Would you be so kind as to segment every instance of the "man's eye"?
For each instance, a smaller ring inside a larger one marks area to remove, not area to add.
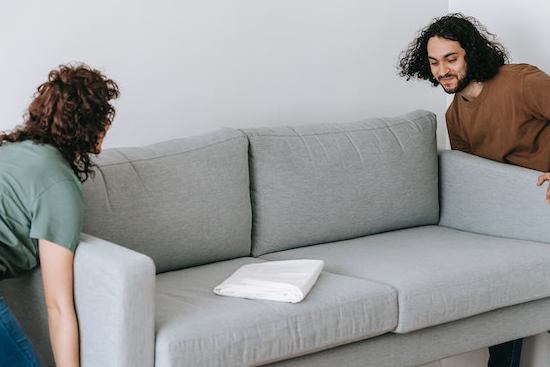
[[[453,63],[457,61],[457,59],[452,59],[448,60],[450,63]]]

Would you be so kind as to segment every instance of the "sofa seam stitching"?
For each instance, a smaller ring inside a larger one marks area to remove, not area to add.
[[[121,153],[120,148],[113,148],[113,150],[117,152],[125,158],[128,160],[126,161],[114,163],[101,164],[97,166],[106,167],[119,165],[126,164],[132,162],[139,162],[148,161],[181,155],[205,149],[225,143],[232,140],[241,139],[246,139],[246,136],[241,135],[233,137],[220,141],[212,143],[202,147],[199,147],[176,153],[167,154],[155,157],[129,160],[125,154]],[[135,149],[147,148],[147,146],[143,147],[138,147]]]
[[[409,124],[414,121],[410,120],[406,120],[395,124],[377,127],[367,128],[360,128],[348,130],[317,133],[312,133],[296,135],[286,134],[279,134],[257,133],[245,133],[249,138],[262,137],[292,137],[297,138],[301,136],[318,136],[327,135],[351,133],[356,132],[371,131],[376,130],[387,129],[398,126]],[[287,128],[291,128],[291,126],[284,126]],[[379,121],[378,119],[374,121]]]

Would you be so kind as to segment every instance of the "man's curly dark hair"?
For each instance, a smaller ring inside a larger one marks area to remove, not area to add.
[[[107,78],[99,71],[91,68],[83,63],[78,65],[62,65],[50,72],[47,81],[39,86],[25,116],[25,123],[8,133],[0,133],[0,145],[5,142],[15,142],[29,140],[39,144],[49,144],[57,148],[70,165],[74,172],[83,183],[93,172],[94,163],[90,160],[89,154],[99,154],[99,146],[115,115],[115,108],[108,102],[119,97],[119,90],[117,84],[112,80]]]
[[[497,74],[500,67],[509,61],[506,49],[496,41],[496,36],[490,32],[474,18],[466,16],[460,13],[453,13],[436,19],[428,26],[420,31],[418,37],[408,45],[408,49],[401,53],[399,63],[399,75],[409,80],[413,78],[428,80],[436,87],[439,83],[432,74],[430,68],[427,50],[428,40],[433,37],[439,37],[459,42],[460,46],[465,50],[467,66],[466,80],[482,82],[490,79]]]

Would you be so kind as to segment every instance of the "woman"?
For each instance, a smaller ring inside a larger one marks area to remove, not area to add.
[[[18,275],[34,268],[40,263],[48,315],[49,331],[56,367],[79,366],[78,326],[73,299],[73,266],[74,252],[79,241],[82,218],[81,184],[92,174],[93,165],[88,155],[100,153],[103,139],[112,122],[115,112],[114,108],[109,102],[119,96],[118,85],[98,71],[83,65],[63,65],[49,73],[48,80],[39,86],[34,99],[30,105],[23,125],[8,133],[0,133],[0,280]],[[0,366],[40,366],[37,356],[17,321],[0,294]]]

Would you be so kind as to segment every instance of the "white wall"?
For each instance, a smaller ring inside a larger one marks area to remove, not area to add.
[[[350,121],[373,116],[390,116],[420,108],[434,111],[442,118],[445,107],[445,94],[423,82],[406,82],[397,76],[396,66],[399,53],[430,20],[447,12],[447,2],[439,0],[391,0],[379,1],[349,0],[207,0],[195,1],[159,0],[155,1],[139,0],[132,1],[19,0],[5,3],[0,13],[0,129],[6,130],[21,122],[21,117],[36,87],[45,80],[47,72],[60,63],[83,61],[102,70],[120,84],[122,95],[117,104],[117,117],[104,146],[137,145],[205,132],[221,126],[236,127],[323,122]],[[439,140],[444,142],[445,130],[439,129]]]

